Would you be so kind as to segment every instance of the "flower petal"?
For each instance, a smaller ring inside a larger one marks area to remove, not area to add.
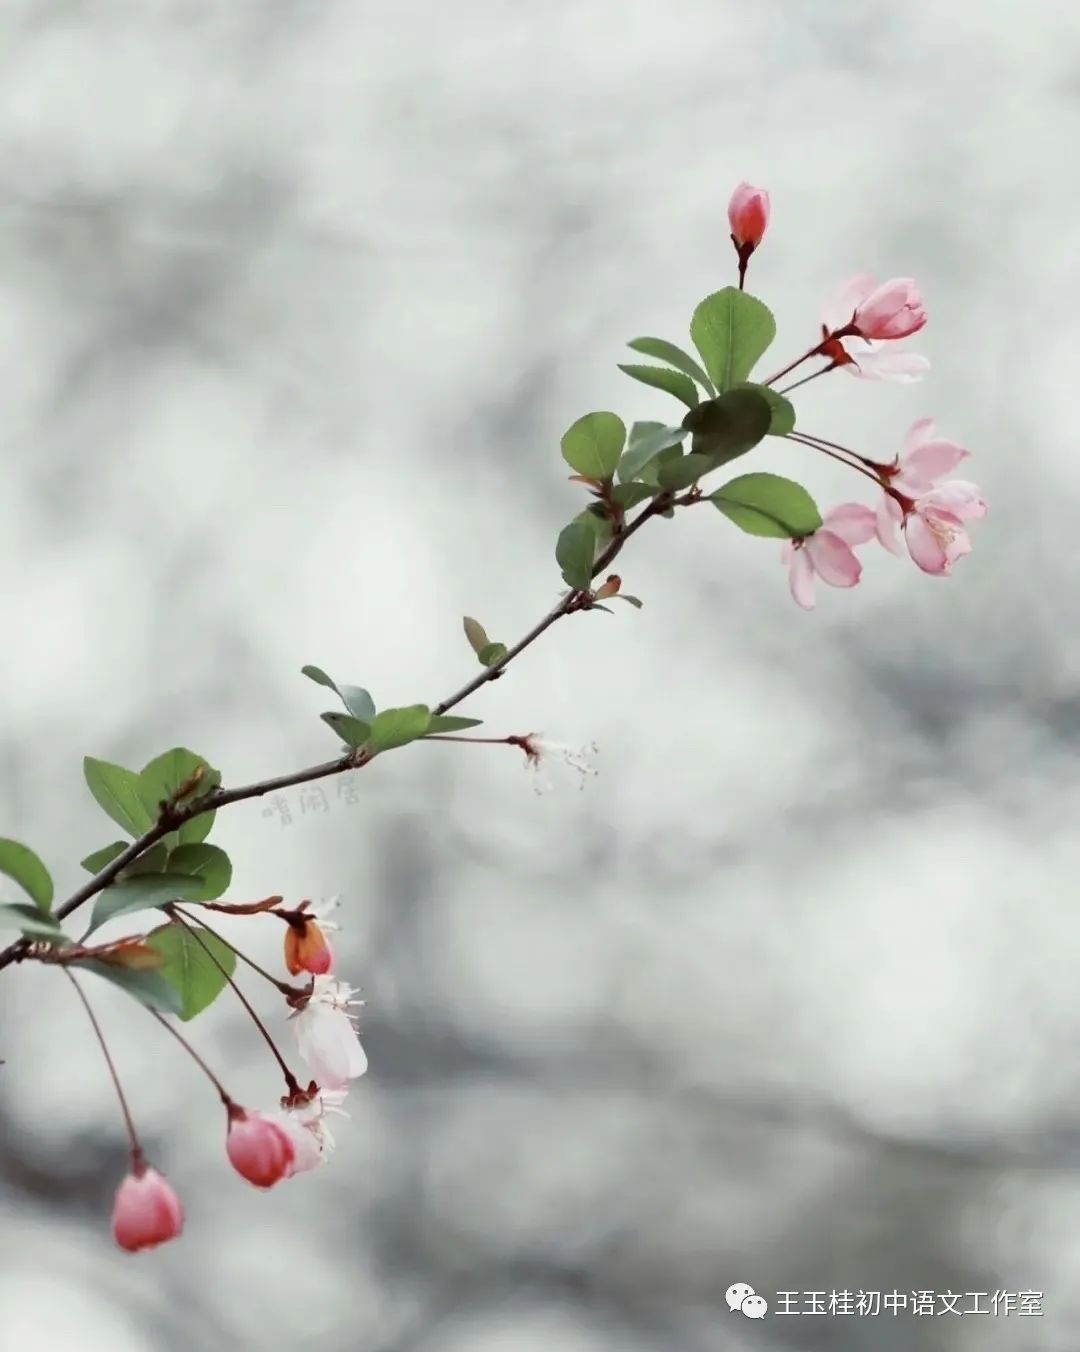
[[[862,302],[875,289],[875,278],[870,273],[859,273],[840,286],[828,299],[823,308],[822,317],[824,325],[831,332],[844,327],[850,323],[857,308]]]
[[[841,588],[850,588],[858,583],[862,572],[862,565],[848,544],[839,535],[828,529],[820,529],[807,539],[805,549],[809,554],[814,569],[826,584]]]
[[[900,557],[903,555],[903,548],[898,537],[897,529],[903,518],[903,512],[898,503],[888,494],[883,494],[876,511],[876,532],[879,543],[888,551]]]
[[[876,516],[873,509],[861,503],[851,502],[838,505],[827,512],[823,518],[823,528],[830,531],[851,546],[867,543],[876,534]]]
[[[814,568],[805,546],[794,550],[789,564],[789,585],[793,599],[803,610],[812,610],[815,604],[814,595]]]

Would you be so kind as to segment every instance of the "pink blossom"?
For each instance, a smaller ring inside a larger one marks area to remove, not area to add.
[[[291,1134],[269,1116],[232,1105],[229,1109],[229,1122],[226,1147],[229,1160],[239,1174],[257,1187],[268,1188],[292,1174],[296,1153],[296,1146]]]
[[[317,1082],[328,1089],[345,1089],[350,1079],[363,1075],[368,1068],[367,1058],[359,1041],[350,1008],[363,1002],[353,1000],[354,988],[325,976],[315,976],[311,994],[296,1007],[290,1017],[293,1021],[299,1050]]]
[[[822,316],[823,340],[819,351],[852,374],[863,378],[905,382],[920,380],[929,368],[928,360],[917,353],[884,351],[870,339],[893,341],[916,331],[925,325],[926,317],[918,291],[909,279],[896,279],[878,286],[872,274],[858,274],[838,289],[827,301]],[[900,307],[889,316],[888,307],[895,304]]]
[[[896,277],[866,291],[856,302],[854,313],[848,320],[857,330],[860,337],[873,340],[892,340],[904,338],[920,330],[928,322],[923,300],[913,279]]]
[[[733,239],[737,247],[750,252],[760,244],[768,225],[771,207],[768,193],[763,189],[757,188],[746,182],[741,182],[734,191],[728,205],[728,218]]]
[[[839,505],[824,516],[821,527],[809,536],[786,542],[780,558],[789,566],[789,582],[792,595],[797,604],[807,611],[814,608],[815,574],[830,586],[849,588],[857,584],[861,576],[862,566],[851,546],[867,543],[874,536],[876,521],[873,509],[854,502]]]
[[[889,486],[906,496],[915,499],[922,497],[950,474],[971,453],[958,443],[935,436],[935,423],[930,417],[915,422],[907,433],[903,449],[886,473]]]
[[[910,557],[926,573],[938,576],[947,575],[953,562],[971,552],[972,546],[964,522],[986,516],[987,505],[976,485],[966,481],[954,480],[932,488],[917,500],[906,499],[906,507],[889,494],[884,495],[877,513],[876,530],[880,543],[896,555],[903,553],[897,534],[897,527],[901,525]]]
[[[162,1175],[152,1168],[136,1165],[136,1169],[121,1182],[116,1195],[112,1219],[113,1235],[119,1246],[131,1252],[153,1247],[181,1235],[184,1219],[182,1207],[176,1194]]]

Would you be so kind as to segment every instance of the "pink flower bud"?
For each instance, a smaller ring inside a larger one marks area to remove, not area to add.
[[[305,971],[314,975],[326,975],[332,970],[334,961],[332,949],[318,923],[312,919],[302,919],[288,923],[284,941],[284,956],[287,969],[293,976]]]
[[[851,321],[859,336],[868,339],[901,339],[921,329],[927,321],[923,299],[913,280],[909,278],[896,278],[885,282],[875,288],[858,304]]]
[[[759,245],[768,225],[770,214],[770,200],[767,192],[744,181],[735,189],[729,202],[728,217],[732,236],[737,247],[751,251]]]
[[[184,1218],[180,1201],[164,1177],[155,1170],[144,1165],[123,1180],[116,1194],[112,1221],[114,1238],[120,1247],[132,1252],[150,1248],[179,1236],[182,1230]]]
[[[240,1175],[257,1187],[269,1188],[292,1173],[296,1148],[290,1134],[280,1125],[260,1112],[249,1112],[232,1104],[229,1110],[229,1123],[226,1146],[229,1160]]]

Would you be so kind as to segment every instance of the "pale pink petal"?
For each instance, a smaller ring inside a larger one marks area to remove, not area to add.
[[[857,308],[875,287],[875,279],[871,274],[861,273],[856,275],[837,289],[826,302],[822,314],[823,323],[830,332],[845,327],[850,323]]]
[[[880,350],[870,345],[866,351],[858,352],[850,345],[859,340],[845,337],[843,344],[855,360],[841,368],[854,376],[872,380],[878,380],[896,383],[913,383],[922,379],[930,369],[930,362],[926,357],[913,352]]]
[[[823,527],[838,536],[850,546],[864,544],[873,538],[876,532],[876,515],[873,509],[861,503],[851,502],[834,507],[823,516]]]
[[[892,485],[907,496],[917,498],[928,492],[964,459],[969,457],[970,451],[956,443],[944,440],[933,440],[924,443],[910,452],[906,451],[900,457],[900,472],[892,479]]]
[[[918,447],[932,440],[935,425],[933,417],[925,417],[916,421],[911,427],[905,437],[904,448],[902,459],[914,452]]]
[[[812,610],[814,606],[814,568],[805,546],[794,550],[790,560],[789,585],[793,598],[799,606],[805,610]]]
[[[861,336],[870,339],[893,340],[903,338],[921,329],[928,322],[923,301],[913,278],[893,278],[883,283],[875,289],[858,305],[854,321]]]
[[[899,539],[897,529],[903,518],[903,512],[898,503],[889,494],[883,494],[876,511],[876,533],[880,544],[891,553],[902,557],[903,549]]]
[[[944,575],[948,570],[948,556],[941,540],[921,515],[914,513],[907,520],[904,531],[910,556],[919,568],[930,575]]]
[[[956,516],[961,520],[975,520],[983,518],[987,512],[988,508],[979,488],[972,482],[960,480],[952,480],[935,487],[925,495],[923,502],[930,505],[943,508]]]
[[[809,554],[814,569],[825,583],[834,587],[847,588],[855,586],[861,577],[863,567],[849,545],[838,535],[827,529],[820,529],[807,539],[805,549]]]

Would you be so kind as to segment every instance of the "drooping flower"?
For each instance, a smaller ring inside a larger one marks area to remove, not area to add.
[[[838,289],[826,303],[823,312],[821,354],[853,375],[869,379],[910,382],[920,379],[929,369],[929,360],[916,353],[880,348],[881,341],[891,342],[915,332],[927,322],[920,294],[911,279],[894,279],[879,286],[870,274],[858,274]]]
[[[577,772],[581,777],[579,788],[583,789],[587,777],[594,776],[598,773],[590,758],[600,753],[596,742],[579,747],[546,740],[542,734],[536,732],[509,739],[511,743],[520,746],[526,757],[526,766],[535,773],[534,788],[538,794],[554,787],[546,769],[546,764],[553,759],[561,761]]]
[[[179,1236],[183,1228],[184,1216],[179,1198],[163,1176],[150,1166],[136,1164],[132,1172],[123,1179],[116,1193],[112,1219],[113,1234],[117,1245],[131,1252],[150,1248]]]
[[[771,208],[768,192],[744,181],[737,186],[733,193],[728,206],[728,217],[732,238],[737,248],[749,254],[759,245],[768,226]]]
[[[903,449],[897,456],[892,465],[881,469],[882,476],[889,486],[906,496],[915,499],[926,494],[948,476],[971,453],[958,443],[935,436],[935,425],[932,418],[924,418],[915,422],[907,433]]]
[[[278,1119],[294,1140],[295,1153],[291,1174],[306,1172],[326,1162],[336,1143],[326,1119],[328,1115],[349,1116],[341,1106],[346,1097],[346,1090],[326,1090],[314,1085],[307,1092],[303,1091],[293,1098],[283,1100],[283,1111]]]
[[[317,904],[304,900],[297,909],[286,917],[287,927],[284,942],[284,956],[287,969],[293,976],[305,971],[314,975],[326,975],[334,969],[334,952],[324,931],[338,929],[337,925],[327,918],[340,904],[340,897],[335,896]]]
[[[875,535],[876,521],[874,510],[864,505],[853,502],[839,505],[824,515],[821,527],[810,535],[785,542],[780,559],[788,565],[791,594],[798,605],[807,611],[814,608],[815,575],[833,587],[848,588],[855,586],[861,578],[862,565],[854,553],[853,546],[867,543]]]
[[[269,1188],[290,1175],[295,1161],[296,1147],[291,1134],[278,1122],[266,1114],[241,1108],[234,1104],[229,1107],[229,1121],[226,1146],[229,1160],[239,1174],[254,1185],[261,1188]]]
[[[980,519],[986,515],[987,505],[976,485],[966,481],[954,480],[936,486],[916,500],[905,497],[903,505],[889,494],[884,495],[877,513],[877,536],[882,545],[895,554],[903,555],[896,529],[901,526],[910,557],[922,571],[935,576],[948,576],[952,563],[971,552],[972,545],[965,526],[966,521]]]
[[[294,1024],[299,1052],[310,1068],[317,1083],[327,1089],[338,1090],[346,1088],[349,1080],[363,1075],[368,1067],[367,1057],[359,1040],[350,1009],[364,1002],[352,999],[356,989],[326,976],[314,976],[311,994],[298,1001],[290,1017]]]

